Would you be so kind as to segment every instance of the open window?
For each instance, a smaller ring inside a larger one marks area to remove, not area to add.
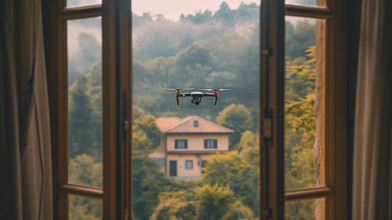
[[[186,197],[186,195],[203,195],[226,192],[228,210],[234,215],[246,218],[279,219],[295,217],[307,219],[345,219],[347,214],[345,113],[347,108],[345,90],[344,36],[341,23],[344,1],[326,0],[272,0],[236,2],[223,1],[212,7],[211,2],[188,4],[172,18],[164,10],[164,2],[139,0],[95,1],[59,0],[47,3],[51,16],[49,75],[54,154],[55,186],[55,219],[83,219],[89,217],[100,219],[140,219],[171,215],[177,210],[185,217],[200,212],[191,204],[202,203],[201,197]],[[179,87],[218,88],[228,87],[233,90],[222,93],[216,106],[213,99],[204,98],[198,107],[182,98],[179,106],[163,88],[175,88]],[[183,152],[167,151],[167,139],[175,149],[188,149]],[[183,128],[165,136],[168,129]],[[170,202],[170,213],[162,204]],[[192,213],[184,213],[187,206]]]
[[[263,54],[261,61],[263,79],[265,80],[263,85],[266,96],[262,96],[263,114],[262,156],[261,163],[263,168],[262,179],[262,206],[266,219],[289,219],[293,218],[316,219],[347,219],[347,167],[346,160],[347,150],[346,111],[347,113],[345,62],[343,58],[345,53],[343,24],[341,20],[344,1],[286,1],[285,3],[277,1],[268,1],[264,3],[271,11],[262,11],[262,15],[269,14],[264,19],[265,25],[269,27],[261,47]]]

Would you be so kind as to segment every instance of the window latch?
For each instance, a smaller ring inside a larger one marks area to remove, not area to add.
[[[262,55],[268,56],[272,56],[272,48],[270,47],[266,48],[263,48],[261,51]]]
[[[129,122],[126,118],[123,123],[124,125],[123,129],[126,131],[129,129]]]
[[[128,106],[127,100],[128,96],[129,95],[125,92],[123,92],[122,101],[122,114],[123,132],[123,141],[125,144],[129,128],[128,111],[129,111]]]
[[[267,218],[273,217],[272,216],[272,210],[269,208],[264,208],[262,211],[263,215]]]
[[[262,130],[263,144],[265,147],[272,146],[272,133],[273,119],[272,110],[268,108],[264,110],[263,115],[262,126]]]

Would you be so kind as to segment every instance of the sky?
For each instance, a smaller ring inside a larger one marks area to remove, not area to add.
[[[132,12],[142,16],[143,12],[148,12],[152,14],[152,15],[163,14],[165,18],[171,20],[175,21],[179,20],[181,13],[185,14],[192,14],[196,11],[200,10],[203,11],[207,9],[213,12],[217,10],[223,1],[221,0],[132,0]],[[236,9],[242,3],[256,3],[260,4],[260,0],[223,0],[228,4],[231,9]]]

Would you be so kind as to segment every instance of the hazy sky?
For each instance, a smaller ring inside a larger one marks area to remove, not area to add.
[[[217,10],[223,1],[217,0],[132,0],[132,11],[138,15],[142,15],[144,11],[145,12],[149,12],[153,15],[159,14],[163,14],[167,19],[172,20],[179,20],[181,13],[188,14],[192,14],[196,11],[199,10],[203,11],[207,9],[213,12]],[[241,2],[248,3],[260,3],[260,0],[223,0],[229,5],[231,9],[237,9]]]

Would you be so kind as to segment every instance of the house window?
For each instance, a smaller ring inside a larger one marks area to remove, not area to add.
[[[188,145],[188,143],[187,139],[176,139],[175,142],[175,149],[187,149]]]
[[[199,125],[199,121],[195,120],[193,123],[194,127],[198,127]]]
[[[204,148],[207,149],[217,149],[217,139],[205,139],[204,142]]]
[[[189,170],[193,169],[193,160],[186,160],[185,163],[185,167],[188,171]]]

